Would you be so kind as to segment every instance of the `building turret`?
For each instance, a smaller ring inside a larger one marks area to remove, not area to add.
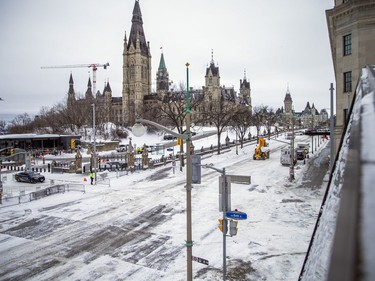
[[[103,92],[104,100],[104,112],[105,114],[104,118],[106,122],[108,122],[112,120],[111,112],[112,104],[112,91],[109,82],[109,80],[105,85]]]
[[[220,82],[219,67],[215,65],[213,57],[213,50],[210,64],[206,69],[205,82],[205,87],[220,87]]]
[[[169,74],[167,70],[164,58],[163,52],[162,51],[161,56],[159,66],[156,76],[156,89],[158,93],[161,91],[166,91],[166,93],[169,89]]]
[[[92,90],[92,86],[90,77],[89,77],[87,86],[87,90],[85,94],[85,98],[89,100],[92,100],[94,98]]]
[[[221,95],[220,80],[219,67],[215,65],[213,57],[213,51],[212,51],[210,64],[206,69],[205,81],[205,85],[203,88],[206,103],[208,102],[210,105],[212,102],[216,102],[216,103],[221,101]]]
[[[123,62],[123,83],[122,98],[123,96],[122,110],[124,118],[123,123],[126,125],[130,125],[134,123],[136,115],[143,115],[144,96],[151,94],[151,58],[149,42],[147,42],[143,28],[143,22],[139,2],[138,0],[134,4],[131,30],[128,40],[125,33],[124,43]]]
[[[72,75],[72,73],[70,74],[69,83],[69,89],[68,94],[67,107],[70,108],[72,107],[76,100],[75,95],[74,87],[74,83]]]
[[[292,103],[293,103],[289,89],[289,85],[287,88],[287,90],[284,100],[284,107],[285,111],[284,112],[285,114],[290,116],[292,114],[292,110],[293,106]]]
[[[240,79],[240,91],[239,95],[240,101],[241,104],[248,105],[250,111],[252,110],[251,99],[251,94],[250,81],[247,81],[246,74],[246,70],[244,70],[244,80]]]

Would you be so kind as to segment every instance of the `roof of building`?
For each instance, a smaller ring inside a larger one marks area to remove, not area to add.
[[[147,44],[143,28],[143,24],[142,15],[139,4],[139,1],[135,1],[135,3],[133,11],[132,24],[127,48],[129,49],[131,45],[135,48],[136,48],[137,40],[139,40],[140,47],[142,55],[148,55],[148,44]]]

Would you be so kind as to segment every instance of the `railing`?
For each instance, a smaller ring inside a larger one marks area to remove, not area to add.
[[[6,192],[2,199],[2,204],[0,204],[0,208],[6,207],[19,204],[41,199],[45,197],[60,193],[72,191],[77,191],[85,193],[85,185],[76,183],[68,183],[56,184],[52,183],[50,186],[43,188],[39,187],[35,187],[35,190],[30,192],[25,192],[24,188],[18,190],[18,194],[10,190],[10,192]]]
[[[375,199],[374,185],[375,179],[375,157],[373,144],[375,137],[374,125],[375,121],[375,66],[366,66],[360,76],[351,110],[350,117],[346,130],[342,137],[341,142],[327,189],[299,279],[304,281],[309,280],[338,280],[342,281],[363,280],[375,280],[375,271],[373,257],[375,253],[374,240],[375,234],[374,219],[375,207],[374,203]]]

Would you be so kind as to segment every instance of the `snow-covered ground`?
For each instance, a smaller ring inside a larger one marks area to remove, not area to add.
[[[120,177],[116,172],[108,172],[110,185],[91,185],[84,181],[85,175],[44,173],[47,187],[50,181],[74,183],[85,185],[85,192],[72,191],[46,197],[42,199],[0,209],[0,279],[33,280],[186,280],[186,210],[185,169],[181,172],[178,165],[174,170],[170,164],[152,170],[140,171]],[[289,167],[280,165],[280,149],[287,144],[270,139],[271,156],[266,160],[253,160],[254,143],[238,149],[238,156],[234,147],[230,151],[220,155],[210,154],[202,157],[202,164],[212,164],[219,169],[226,168],[226,174],[251,176],[251,185],[232,184],[231,207],[246,213],[249,219],[238,221],[238,235],[227,238],[227,280],[297,280],[321,204],[325,186],[311,188],[305,174],[309,165],[299,161],[295,169],[295,182],[289,182]],[[219,173],[211,169],[202,169],[202,183],[194,185],[192,193],[193,256],[209,260],[209,265],[193,262],[193,280],[222,280],[223,246],[223,237],[218,227],[218,219],[223,215],[219,211]],[[313,165],[327,167],[327,161],[319,154],[328,143],[324,141],[310,157],[307,162]],[[21,186],[31,189],[34,185],[14,182],[9,175],[3,187],[15,189]],[[194,141],[196,147],[216,145],[216,136]],[[297,136],[296,141],[310,141],[308,136]],[[147,141],[134,139],[136,144]],[[283,135],[278,140],[286,141]]]

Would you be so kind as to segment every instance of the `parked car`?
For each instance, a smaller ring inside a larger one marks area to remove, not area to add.
[[[165,134],[163,138],[165,140],[172,140],[176,139],[176,137],[170,134]]]
[[[120,146],[116,148],[116,151],[119,152],[124,152],[128,151],[128,145],[118,145]]]
[[[127,167],[127,163],[123,162],[113,161],[109,161],[102,165],[100,165],[100,168],[105,170],[112,171],[120,170],[128,168]]]
[[[24,172],[20,172],[14,175],[17,182],[25,182],[34,183],[41,182],[41,183],[45,181],[45,177],[39,173],[31,171],[28,171]]]

